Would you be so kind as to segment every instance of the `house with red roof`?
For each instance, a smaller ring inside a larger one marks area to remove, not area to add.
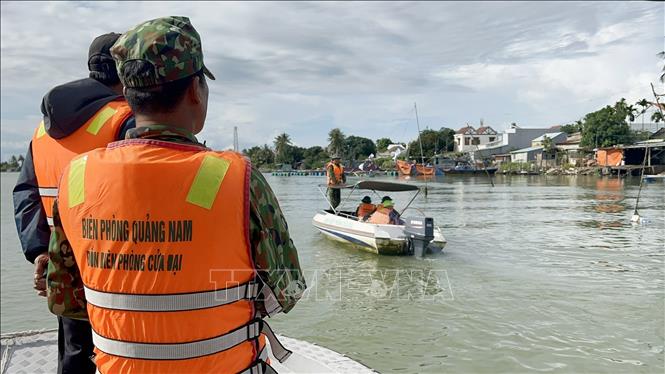
[[[477,129],[467,124],[466,126],[458,130],[454,136],[454,148],[456,152],[463,152],[476,150],[478,145],[483,145],[497,140],[498,136],[497,132],[489,126],[484,126],[481,121],[481,126]]]

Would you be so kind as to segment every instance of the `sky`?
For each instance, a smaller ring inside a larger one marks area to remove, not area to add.
[[[665,3],[649,2],[373,2],[351,3],[323,2],[245,2],[1,2],[0,127],[2,160],[26,152],[32,133],[42,117],[39,108],[43,96],[51,87],[87,76],[87,53],[90,42],[101,33],[124,31],[145,20],[170,15],[188,16],[202,38],[205,63],[218,79],[209,83],[210,95],[206,125],[199,138],[215,149],[226,149],[233,145],[233,127],[238,126],[240,148],[272,142],[275,136],[285,131],[298,146],[326,145],[329,130],[338,126],[345,134],[407,142],[417,136],[414,102],[417,106],[421,129],[446,127],[458,129],[468,123],[477,127],[481,119],[500,132],[514,122],[523,127],[545,127],[572,122],[623,97],[630,101],[651,97],[650,82],[664,90],[658,79],[663,62],[656,54],[665,49]]]

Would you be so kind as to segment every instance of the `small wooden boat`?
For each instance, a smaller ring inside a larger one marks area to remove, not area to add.
[[[384,255],[414,255],[418,256],[441,252],[446,243],[440,227],[435,227],[432,217],[402,217],[404,224],[400,225],[382,224],[376,224],[359,220],[354,211],[335,209],[330,206],[330,209],[319,211],[313,218],[312,223],[322,234],[331,239],[353,245],[358,248],[372,253]],[[352,189],[340,206],[344,206],[355,190],[367,190],[383,192],[396,192],[415,191],[415,194],[403,209],[399,210],[403,215],[420,192],[419,187],[411,184],[380,181],[360,181],[353,185],[334,187],[344,189]],[[330,203],[322,188],[327,186],[323,185],[318,187],[325,199]]]
[[[418,175],[432,176],[435,175],[435,168],[432,166],[426,166],[422,164],[415,164],[417,176]]]
[[[400,160],[396,160],[396,168],[398,172],[402,175],[413,175],[414,173],[414,165],[406,161]]]

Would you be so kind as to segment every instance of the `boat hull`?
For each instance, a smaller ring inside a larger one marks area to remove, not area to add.
[[[409,176],[413,174],[414,173],[414,169],[413,165],[405,161],[400,160],[396,160],[396,168],[398,172],[402,175]]]
[[[398,225],[390,225],[374,224],[363,222],[322,211],[315,215],[312,222],[315,227],[323,234],[327,237],[333,240],[351,245],[358,249],[368,252],[381,255],[411,255],[406,236],[404,234],[404,226]],[[427,253],[431,254],[441,252],[445,246],[446,241],[439,228],[435,228],[435,238],[429,245]]]

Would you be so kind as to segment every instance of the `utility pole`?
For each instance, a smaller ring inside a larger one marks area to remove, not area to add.
[[[234,126],[234,139],[233,144],[234,150],[235,152],[239,152],[239,146],[238,139],[237,126]]]

